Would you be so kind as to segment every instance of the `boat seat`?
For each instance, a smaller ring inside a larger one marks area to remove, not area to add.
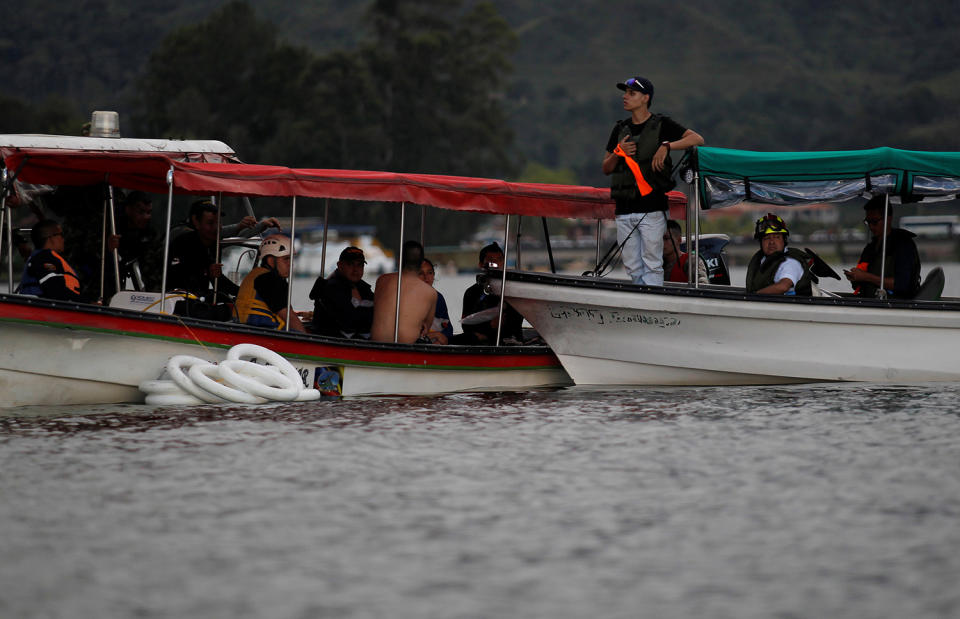
[[[935,301],[940,299],[945,285],[945,276],[942,267],[935,267],[929,271],[913,300]]]

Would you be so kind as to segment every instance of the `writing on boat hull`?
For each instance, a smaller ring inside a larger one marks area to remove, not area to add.
[[[605,309],[586,308],[566,305],[549,306],[549,315],[552,319],[562,321],[584,321],[597,325],[612,325],[633,324],[653,326],[661,328],[671,328],[678,327],[681,322],[680,318],[666,314]]]

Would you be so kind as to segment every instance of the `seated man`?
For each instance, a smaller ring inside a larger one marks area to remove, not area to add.
[[[35,248],[26,261],[18,290],[19,293],[53,299],[78,302],[82,300],[80,293],[80,281],[75,272],[62,256],[65,248],[65,241],[61,227],[56,221],[45,219],[33,226],[31,233],[31,239]]]
[[[803,295],[808,296],[812,295],[811,276],[807,264],[807,255],[802,251],[786,247],[789,232],[783,220],[771,212],[756,222],[755,237],[760,243],[761,249],[756,252],[749,263],[746,278],[746,292],[767,295]]]
[[[400,272],[381,275],[375,284],[375,297],[374,316],[370,340],[384,342],[393,342],[396,332],[398,343],[431,342],[426,336],[433,323],[436,305],[437,293],[433,288],[420,279],[420,267],[423,260],[423,248],[417,241],[408,241],[403,248]],[[400,281],[399,320],[397,322],[397,290]]]
[[[235,304],[238,321],[245,324],[264,327],[271,329],[282,330],[289,321],[290,330],[302,332],[307,331],[296,313],[290,311],[288,304],[288,284],[286,280],[290,274],[292,245],[289,237],[282,235],[270,235],[261,242],[258,254],[259,263],[244,279],[239,289]]]
[[[369,339],[374,310],[374,294],[370,285],[363,281],[365,258],[362,250],[351,245],[341,252],[335,272],[328,278],[318,277],[308,297],[315,301],[312,325],[312,332],[327,336]]]
[[[234,296],[238,291],[238,286],[222,274],[222,263],[215,262],[218,226],[218,210],[210,200],[200,200],[191,205],[189,216],[190,230],[174,239],[169,250],[168,288],[185,290],[209,302],[214,302],[211,285],[215,279],[218,283],[218,292]]]
[[[122,202],[123,210],[116,222],[117,235],[111,235],[108,239],[108,250],[118,249],[121,287],[128,278],[133,278],[135,289],[140,290],[159,290],[162,271],[162,261],[163,245],[154,228],[150,225],[152,217],[152,202],[149,195],[141,191],[131,191]],[[110,298],[114,292],[113,264],[109,254],[106,263],[107,273],[105,278],[106,298]],[[140,267],[135,270],[134,263]]]
[[[495,315],[491,320],[476,324],[463,324],[463,335],[454,336],[454,342],[458,344],[473,344],[496,345],[498,319]],[[499,308],[500,296],[485,293],[480,284],[474,284],[464,292],[462,308],[462,318],[488,309]],[[522,332],[523,318],[516,310],[507,304],[503,306],[504,325],[501,334],[502,340],[510,339],[520,343],[523,339]],[[497,268],[505,268],[503,252],[497,243],[493,243],[481,249],[479,256],[479,268],[482,270],[493,264]]]
[[[687,267],[689,254],[680,250],[682,239],[682,232],[680,224],[675,220],[671,219],[666,222],[666,231],[663,237],[663,267],[666,281],[682,283],[687,283],[688,279]],[[699,284],[705,284],[709,283],[705,261],[699,259],[697,267],[697,279]]]
[[[882,251],[884,231],[886,235],[886,246],[883,287],[891,298],[911,299],[916,295],[920,285],[920,274],[921,266],[919,254],[914,239],[915,235],[907,230],[892,227],[892,215],[888,213],[886,227],[884,230],[884,213],[885,198],[881,195],[871,199],[864,205],[865,221],[872,235],[871,241],[864,247],[857,266],[849,270],[844,270],[844,274],[854,287],[854,293],[859,296],[875,298],[880,284],[881,262],[879,258]]]

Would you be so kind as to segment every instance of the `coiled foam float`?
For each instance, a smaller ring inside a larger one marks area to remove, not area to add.
[[[218,364],[200,358],[187,355],[175,355],[168,360],[165,370],[170,380],[151,380],[140,382],[139,389],[146,394],[146,403],[158,405],[189,405],[230,402],[250,404],[283,401],[306,401],[319,399],[321,393],[317,390],[304,388],[300,374],[286,359],[269,349],[253,344],[239,344],[228,350],[226,360]],[[265,366],[247,359],[262,361]]]

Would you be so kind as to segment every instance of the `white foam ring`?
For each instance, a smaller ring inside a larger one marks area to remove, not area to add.
[[[158,405],[188,405],[229,402],[252,404],[281,401],[307,401],[320,399],[319,390],[305,388],[298,372],[288,361],[272,350],[253,344],[238,344],[228,351],[226,360],[219,364],[196,357],[177,355],[169,359],[165,369],[170,380],[149,380],[141,382],[138,388],[146,394],[146,403]],[[246,359],[261,361],[264,366]]]

